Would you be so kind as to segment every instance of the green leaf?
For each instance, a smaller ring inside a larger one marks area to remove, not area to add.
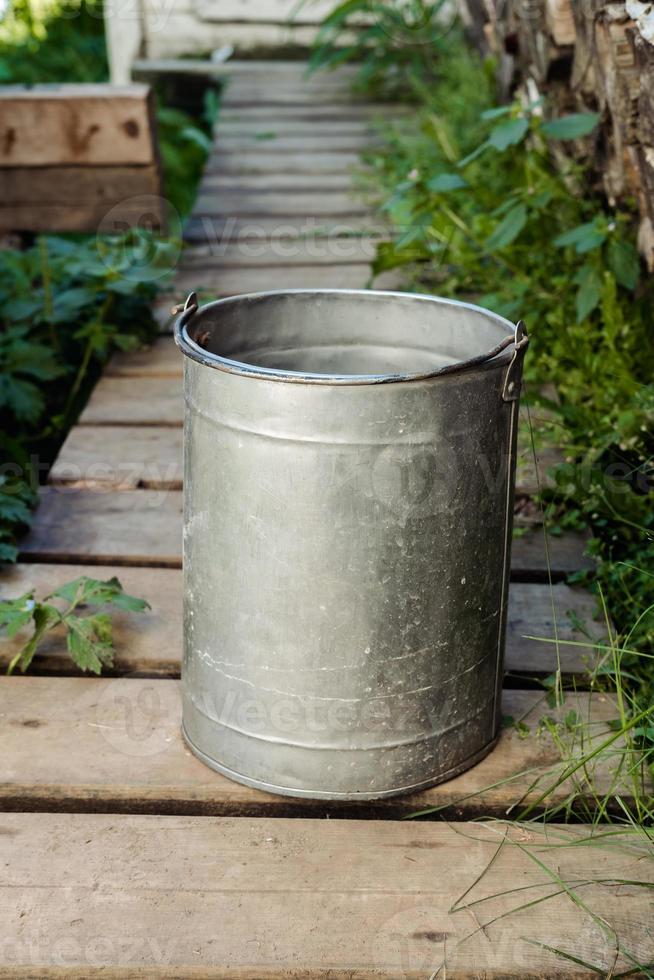
[[[446,192],[466,187],[468,186],[466,181],[457,174],[447,173],[441,173],[429,179],[426,184],[427,188],[434,192]]]
[[[495,107],[484,111],[481,115],[482,120],[490,120],[507,115],[512,111],[513,107],[512,105],[507,105],[505,106]]]
[[[524,227],[527,221],[527,210],[524,204],[518,204],[511,209],[505,216],[486,241],[487,248],[491,250],[498,250],[506,247],[516,239]]]
[[[7,668],[7,673],[11,674],[17,665],[23,674],[30,665],[38,647],[40,641],[47,630],[52,626],[60,622],[61,617],[57,609],[49,605],[37,603],[32,612],[32,617],[34,624],[34,633],[30,639],[14,657]]]
[[[599,274],[592,266],[583,266],[575,278],[579,287],[576,298],[576,302],[577,322],[581,323],[590,315],[597,306],[601,298],[602,286],[602,282]]]
[[[525,118],[517,118],[501,124],[493,129],[488,138],[488,142],[492,147],[501,152],[505,150],[510,146],[516,145],[522,141],[527,133],[529,128],[529,120]]]
[[[6,408],[19,420],[27,422],[37,422],[44,409],[45,402],[40,390],[32,383],[5,373],[4,375],[0,375],[0,408]]]
[[[554,239],[554,244],[559,247],[574,246],[577,252],[581,254],[588,252],[602,245],[606,238],[607,234],[606,230],[598,225],[597,218],[594,221],[580,225],[573,229],[560,235]]]
[[[640,262],[637,250],[631,242],[611,238],[608,247],[607,258],[609,267],[619,284],[630,290],[636,289],[640,275]]]
[[[72,615],[65,617],[64,622],[67,628],[67,647],[71,657],[76,665],[82,670],[100,674],[104,666],[110,666],[113,662],[113,652],[111,622],[109,616],[105,614],[97,614],[93,616],[81,617]]]
[[[544,134],[550,139],[571,140],[588,135],[596,129],[601,116],[597,113],[575,113],[545,122],[542,127]]]
[[[0,629],[4,629],[8,637],[11,638],[28,622],[32,619],[33,611],[35,606],[33,590],[15,599],[11,600],[4,600],[0,602]]]
[[[51,594],[50,598],[61,598],[74,605],[112,605],[121,610],[133,612],[140,612],[150,608],[149,604],[144,600],[125,593],[118,578],[114,577],[108,580],[97,580],[87,576],[82,576],[62,586]]]

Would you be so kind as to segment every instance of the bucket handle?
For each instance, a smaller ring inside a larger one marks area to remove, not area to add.
[[[514,353],[505,375],[502,393],[502,397],[505,402],[517,401],[521,389],[515,377],[519,376],[523,360],[529,341],[524,321],[520,320],[516,323],[514,338],[508,338],[504,344],[507,348],[512,342],[514,346]]]

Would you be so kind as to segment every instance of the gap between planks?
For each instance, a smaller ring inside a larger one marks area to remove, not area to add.
[[[144,598],[151,604],[151,611],[139,615],[113,612],[116,652],[114,672],[118,674],[139,674],[154,677],[177,677],[180,671],[182,644],[182,573],[177,569],[84,565],[73,565],[64,569],[58,564],[18,564],[4,571],[0,583],[4,597],[16,597],[34,589],[39,596],[50,593],[64,581],[86,575],[106,580],[116,574],[128,593]],[[605,636],[604,623],[595,621],[596,605],[594,597],[583,589],[560,583],[553,586],[525,583],[514,583],[510,586],[505,668],[514,676],[523,680],[553,674],[559,662],[563,674],[582,684],[589,669],[597,660],[592,644]],[[43,641],[32,668],[43,673],[69,673],[73,669],[61,631],[52,631]],[[6,639],[0,651],[0,669],[4,669],[27,636],[22,633],[12,639]],[[554,638],[553,609],[556,616],[556,632],[561,642],[558,662],[555,645],[547,641]],[[544,641],[526,639],[526,636],[542,637]],[[565,645],[572,640],[576,645]]]

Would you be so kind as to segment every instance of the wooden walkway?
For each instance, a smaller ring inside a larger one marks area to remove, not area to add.
[[[557,636],[580,644],[560,647],[562,670],[579,691],[569,696],[562,712],[579,711],[599,745],[617,711],[609,698],[584,691],[590,636],[601,637],[589,595],[562,580],[584,564],[584,539],[566,534],[549,541],[554,590],[548,586],[542,530],[533,527],[514,542],[504,712],[529,725],[528,736],[507,726],[495,751],[467,774],[413,797],[361,804],[327,803],[277,797],[232,783],[192,758],[180,739],[181,575],[181,359],[166,333],[148,352],[114,359],[62,449],[18,565],[2,575],[3,595],[18,594],[33,586],[41,593],[83,573],[105,578],[118,573],[126,589],[151,601],[151,614],[116,618],[117,657],[112,677],[76,677],[59,639],[49,639],[30,676],[3,678],[0,846],[0,977],[101,977],[370,978],[589,976],[593,973],[552,953],[556,947],[594,965],[599,973],[633,965],[617,951],[617,942],[639,960],[652,960],[650,909],[641,889],[614,879],[640,880],[653,873],[634,838],[618,834],[606,848],[577,846],[591,831],[582,825],[516,828],[501,822],[516,800],[533,801],[558,769],[559,751],[537,726],[548,709],[537,682],[556,669],[555,646],[528,638]],[[365,286],[375,239],[382,232],[351,191],[349,167],[373,137],[376,108],[351,101],[348,72],[303,82],[297,64],[236,65],[188,235],[190,242],[177,276],[178,300],[192,287],[216,296],[280,286]],[[592,776],[598,793],[617,792],[609,763],[600,758]],[[533,494],[536,476],[526,448],[522,453],[518,494]],[[553,802],[589,791],[580,777],[557,789]],[[429,807],[438,807],[449,822],[399,819]],[[577,905],[543,867],[584,892]],[[6,665],[20,639],[4,643],[1,658]],[[491,825],[472,822],[479,815],[499,818]],[[601,928],[583,904],[611,925]]]

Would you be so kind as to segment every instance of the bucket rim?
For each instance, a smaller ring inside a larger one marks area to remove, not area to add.
[[[174,322],[174,339],[181,352],[197,363],[229,374],[261,380],[270,380],[285,383],[321,385],[376,385],[423,381],[476,368],[508,366],[521,348],[525,347],[528,342],[523,322],[513,323],[499,314],[475,304],[428,294],[386,290],[323,288],[283,288],[232,295],[199,306],[196,294],[192,291],[183,307],[173,311],[180,314]],[[187,328],[196,313],[246,301],[261,300],[275,297],[300,295],[311,296],[346,296],[407,299],[463,309],[482,314],[508,330],[505,339],[493,349],[470,358],[432,370],[423,372],[383,374],[337,374],[295,371],[254,365],[207,351],[191,338]]]

